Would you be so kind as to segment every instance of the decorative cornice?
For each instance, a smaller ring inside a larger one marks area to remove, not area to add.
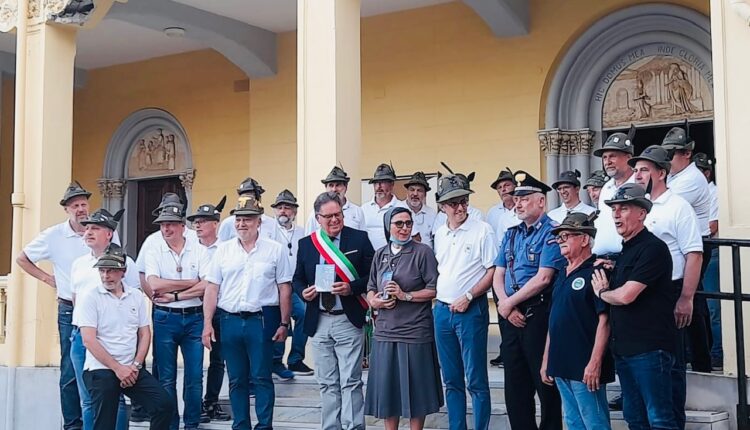
[[[179,178],[186,192],[188,192],[192,189],[195,178],[196,171],[193,169],[189,169],[179,175]]]
[[[28,11],[27,18],[31,24],[36,24],[48,21],[52,21],[65,24],[75,24],[82,25],[88,18],[93,10],[94,6],[93,0],[21,0],[28,1]],[[0,0],[0,32],[8,32],[12,30],[17,26],[18,14],[18,0]]]
[[[542,150],[546,156],[553,155],[589,155],[593,147],[593,140],[595,133],[589,129],[573,130],[563,130],[557,128],[553,129],[542,130],[538,131],[538,139]]]
[[[97,185],[102,196],[106,198],[122,199],[124,197],[126,189],[125,184],[126,186],[127,181],[123,179],[100,179],[97,181]]]

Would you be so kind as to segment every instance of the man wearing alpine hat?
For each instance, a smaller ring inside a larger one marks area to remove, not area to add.
[[[266,191],[256,180],[251,177],[248,177],[240,183],[237,189],[238,196],[251,196],[260,203],[262,200],[261,195]],[[235,227],[235,223],[234,216],[230,215],[221,222],[218,234],[219,240],[223,242],[238,236]],[[259,229],[262,235],[267,238],[272,238],[275,226],[275,220],[264,214],[260,216],[261,222]]]
[[[337,193],[341,198],[343,202],[344,225],[356,229],[365,231],[366,229],[364,212],[361,207],[351,202],[346,196],[350,179],[347,173],[340,166],[334,166],[327,176],[321,180],[325,188],[325,191]],[[320,225],[317,221],[316,215],[313,210],[309,215],[305,230],[305,236],[319,229]]]
[[[468,188],[468,177],[452,173],[440,178],[438,185],[437,200],[446,216],[446,221],[438,227],[434,235],[434,249],[440,274],[436,287],[437,301],[433,310],[436,343],[443,379],[446,386],[446,401],[450,429],[467,429],[466,390],[471,394],[475,430],[486,430],[489,426],[491,407],[487,368],[487,344],[489,319],[487,293],[491,285],[494,270],[493,260],[497,252],[493,230],[487,223],[470,217],[468,211],[468,196],[474,192]]]
[[[541,408],[540,429],[562,429],[562,417],[559,393],[554,387],[544,384],[537,369],[541,368],[547,335],[551,294],[555,279],[564,262],[551,230],[557,225],[545,214],[546,194],[551,188],[524,171],[518,171],[513,175],[517,185],[514,191],[517,215],[522,222],[517,226],[508,229],[496,259],[493,287],[498,299],[498,311],[507,321],[502,327],[504,369],[506,385],[515,389],[506,393],[506,404],[511,427],[515,429],[537,429],[534,394],[538,395]]]
[[[386,212],[393,207],[398,206],[405,207],[405,204],[396,197],[393,192],[394,184],[397,178],[393,166],[383,163],[378,165],[372,177],[369,182],[373,187],[373,197],[370,201],[363,203],[362,208],[364,215],[364,225],[371,243],[374,249],[379,249],[387,244],[383,227],[383,219]]]
[[[577,169],[572,171],[565,171],[560,174],[557,181],[552,184],[552,188],[556,190],[560,196],[561,202],[560,206],[548,212],[548,216],[557,223],[561,223],[568,214],[574,212],[584,213],[589,215],[595,212],[597,209],[582,202],[579,195],[581,183],[579,179],[581,175]]]
[[[407,197],[405,201],[407,208],[411,211],[414,224],[412,233],[413,237],[417,237],[420,242],[432,247],[432,232],[437,213],[435,209],[427,205],[426,199],[427,193],[431,188],[423,171],[417,171],[412,176],[404,185],[407,190]]]
[[[586,182],[583,188],[587,191],[592,204],[594,207],[598,207],[599,197],[602,189],[609,179],[606,173],[602,170],[595,170],[589,177]]]

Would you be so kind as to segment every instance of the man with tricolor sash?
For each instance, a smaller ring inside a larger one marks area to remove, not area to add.
[[[341,199],[337,193],[327,192],[318,196],[314,203],[315,217],[321,228],[299,241],[296,269],[292,282],[294,290],[306,303],[304,331],[310,338],[315,356],[316,370],[315,374],[320,386],[322,408],[321,413],[323,430],[336,429],[365,429],[362,374],[363,330],[367,305],[362,296],[365,292],[374,251],[366,232],[350,228],[345,226]],[[329,285],[316,285],[317,279],[327,278],[322,274],[329,273],[333,282]]]

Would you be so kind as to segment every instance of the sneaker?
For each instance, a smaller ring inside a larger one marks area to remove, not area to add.
[[[723,371],[723,359],[721,358],[712,358],[711,362],[711,366],[713,371]]]
[[[203,410],[208,418],[212,421],[228,421],[232,418],[228,413],[224,412],[220,404],[219,403],[206,405],[204,403]],[[204,422],[201,420],[202,424]],[[203,415],[200,417],[203,418]]]
[[[199,422],[202,423],[209,423],[211,420],[209,413],[209,410],[210,406],[206,406],[206,404],[203,404],[201,409],[201,413]]]
[[[288,369],[281,363],[274,363],[272,370],[273,374],[281,381],[286,381],[290,380],[294,378],[294,373]]]
[[[618,395],[612,399],[608,402],[608,406],[610,410],[617,411],[622,411],[623,407],[623,400],[621,395]]]
[[[308,376],[314,374],[314,370],[309,367],[303,362],[299,360],[299,362],[288,365],[288,369],[296,375],[301,375]]]
[[[489,361],[490,365],[494,367],[502,367],[503,365],[502,355],[500,353],[497,357]]]

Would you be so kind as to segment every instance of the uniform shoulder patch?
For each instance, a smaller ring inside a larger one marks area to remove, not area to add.
[[[582,289],[585,285],[585,281],[583,277],[579,277],[575,279],[574,279],[571,285],[572,289],[577,291]]]

